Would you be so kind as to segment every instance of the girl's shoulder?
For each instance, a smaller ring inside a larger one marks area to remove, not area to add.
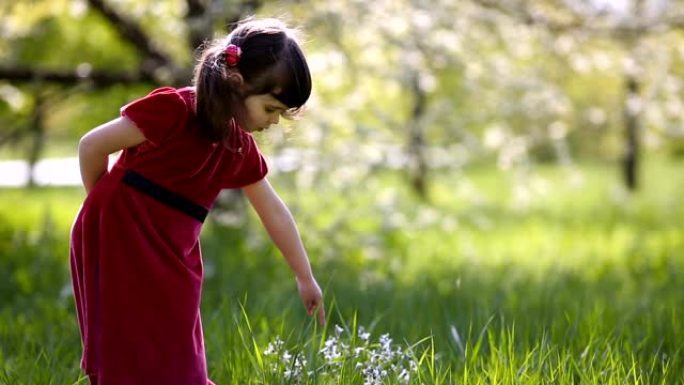
[[[178,91],[177,89],[169,86],[163,86],[165,87],[160,87],[155,89],[148,94],[151,95],[167,93],[174,93]]]
[[[161,87],[153,90],[145,96],[131,102],[121,108],[121,115],[126,117],[133,121],[150,142],[159,143],[166,137],[183,129],[192,118],[194,114],[194,90],[190,87],[181,88]]]
[[[182,100],[186,106],[191,107],[194,105],[195,97],[195,91],[194,87],[187,86],[189,87],[176,88],[168,86],[163,86],[165,87],[160,87],[153,90],[147,95],[142,98],[150,98],[160,100]]]
[[[150,112],[167,112],[171,114],[190,114],[194,113],[195,95],[195,91],[193,87],[176,88],[172,87],[160,87],[153,90],[146,95],[134,100],[122,107],[122,111],[131,110],[144,110]]]

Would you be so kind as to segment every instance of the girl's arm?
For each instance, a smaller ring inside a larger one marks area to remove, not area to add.
[[[87,193],[89,193],[99,178],[107,171],[108,161],[108,157],[111,153],[140,144],[146,140],[141,131],[128,118],[120,117],[109,122],[103,124],[86,133],[80,140],[78,148],[80,169],[83,184]]]
[[[309,315],[313,315],[313,311],[317,310],[320,324],[325,324],[325,313],[321,290],[313,275],[310,264],[295,222],[288,208],[273,189],[266,178],[242,189],[259,216],[270,237],[279,249],[296,276],[299,293]]]

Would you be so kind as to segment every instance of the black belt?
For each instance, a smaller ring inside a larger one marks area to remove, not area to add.
[[[196,219],[203,223],[209,211],[204,207],[193,202],[178,194],[168,190],[134,171],[130,170],[126,170],[122,180],[125,183],[150,196],[155,199]]]

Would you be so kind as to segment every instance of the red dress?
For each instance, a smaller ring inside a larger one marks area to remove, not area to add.
[[[241,146],[231,150],[206,138],[200,130],[193,112],[194,89],[161,88],[123,107],[120,113],[135,123],[147,140],[138,146],[125,150],[111,170],[98,181],[83,203],[72,228],[70,253],[72,277],[79,324],[83,344],[82,369],[99,385],[208,385],[208,381],[199,307],[203,272],[199,237],[203,222],[122,181],[127,170],[132,170],[166,189],[208,209],[213,203],[221,189],[242,187],[261,180],[267,173],[266,163],[250,134],[238,128]]]

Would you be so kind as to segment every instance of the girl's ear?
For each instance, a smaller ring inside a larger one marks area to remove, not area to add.
[[[228,74],[227,79],[230,84],[236,89],[243,91],[244,89],[244,80],[242,76],[239,72],[232,72]]]

